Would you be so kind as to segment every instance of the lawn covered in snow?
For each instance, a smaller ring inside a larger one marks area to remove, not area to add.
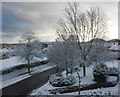
[[[26,64],[26,62],[18,57],[17,56],[15,57],[11,57],[6,59],[0,60],[0,62],[2,66],[1,65],[2,70],[5,70],[13,67],[16,66],[23,64]],[[31,62],[36,62],[46,60],[48,59],[46,57],[40,58],[34,57],[33,61]]]
[[[19,59],[21,58],[17,57],[12,57],[2,60],[0,60],[0,63],[3,63],[1,64],[2,66],[2,70],[8,69],[12,67],[20,65],[26,63],[23,61]]]
[[[93,92],[97,92],[98,95],[102,95],[103,94],[104,96],[105,94],[103,93],[109,93],[110,91],[111,95],[118,95],[118,85],[114,87],[105,88],[90,90],[81,91],[82,96],[83,95],[88,94],[88,95]],[[31,94],[32,95],[52,95],[47,91],[50,90],[60,88],[62,88],[66,86],[60,87],[53,87],[48,81],[46,84],[41,87],[37,89],[32,91]],[[85,77],[81,78],[81,86],[82,85],[86,84],[87,85],[95,83],[96,82],[92,79],[94,79],[92,73],[93,69],[93,65],[92,65],[86,68],[87,73],[86,71],[87,75]],[[108,67],[118,67],[118,62],[116,59],[115,61],[111,61],[107,62]],[[79,82],[78,78],[77,77],[77,72],[75,72],[72,74],[75,78],[76,76],[76,83],[73,85],[71,86],[78,86]],[[117,80],[117,77],[113,77],[109,76],[107,80],[109,81],[113,81]],[[78,95],[78,92],[73,92],[71,93],[67,93],[61,95]],[[83,71],[81,67],[80,73],[79,71],[81,77],[83,76]],[[65,71],[61,73],[64,75],[65,77]],[[102,92],[102,94],[100,93]]]

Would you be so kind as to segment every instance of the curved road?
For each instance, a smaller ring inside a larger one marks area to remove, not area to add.
[[[50,75],[54,73],[56,73],[56,67],[54,67],[50,69],[39,73],[34,74],[31,76],[19,82],[13,84],[9,86],[2,89],[2,93],[3,97],[5,95],[13,95],[17,96],[18,95],[27,96],[29,92],[30,93],[33,89],[35,89],[45,84],[48,80]]]

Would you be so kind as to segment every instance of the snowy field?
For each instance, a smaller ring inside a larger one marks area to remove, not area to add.
[[[2,70],[8,69],[12,67],[20,65],[26,63],[18,58],[20,57],[11,57],[6,59],[0,60],[0,63],[3,63],[1,64],[2,66]]]
[[[86,95],[90,95],[90,93],[97,92],[98,95],[105,95],[105,93],[111,93],[111,95],[118,95],[118,85],[117,85],[114,87],[104,88],[91,90],[87,90],[81,91],[82,96],[83,95],[88,94]],[[62,87],[53,87],[48,81],[46,84],[41,87],[37,89],[32,91],[31,94],[32,95],[52,95],[47,91],[50,90],[60,88]],[[86,71],[87,69],[87,76],[83,77],[81,80],[81,85],[87,84],[87,85],[95,83],[96,82],[92,79],[94,79],[92,73],[93,66],[92,65],[89,67],[87,67]],[[116,61],[111,61],[107,62],[108,67],[118,67],[118,62],[120,61],[114,60]],[[79,84],[78,80],[79,81],[77,77],[77,73],[76,72],[72,74],[74,75],[72,76],[76,77],[76,83],[73,85],[71,86],[75,86]],[[74,92],[70,93],[65,93],[61,95],[78,95],[78,92]],[[117,80],[117,77],[108,77],[107,81],[108,80],[109,81],[113,81]],[[81,68],[80,72],[81,78],[83,75],[82,70]],[[62,72],[63,75],[65,75],[65,72]],[[62,88],[65,87],[64,85]]]
[[[27,64],[26,63],[23,59],[22,61],[19,57],[11,57],[6,59],[0,60],[0,62],[2,66],[1,65],[2,70],[5,70],[13,67],[16,66],[23,64]],[[48,59],[46,57],[40,58],[34,57],[34,61],[32,62],[42,61]]]

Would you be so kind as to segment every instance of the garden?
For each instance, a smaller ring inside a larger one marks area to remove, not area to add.
[[[95,64],[90,66],[85,69],[87,69],[87,73],[85,77],[83,77],[83,72],[82,68],[78,69],[78,71],[76,71],[74,70],[73,74],[68,74],[68,76],[66,76],[66,72],[64,71],[60,73],[58,73],[51,75],[48,82],[43,86],[38,89],[34,90],[31,94],[32,95],[52,95],[56,94],[63,95],[79,95],[79,91],[81,95],[113,95],[118,95],[118,91],[117,93],[118,87],[118,75],[119,73],[118,68],[114,67],[109,67],[105,64],[101,63],[98,64],[97,65]],[[79,80],[78,74],[79,72],[80,78]],[[111,89],[116,88],[113,90]]]

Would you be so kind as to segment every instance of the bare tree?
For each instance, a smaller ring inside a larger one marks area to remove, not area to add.
[[[24,33],[21,38],[20,41],[21,44],[24,44],[22,46],[18,48],[19,52],[18,50],[18,54],[22,60],[23,58],[27,63],[28,71],[30,75],[30,64],[33,60],[34,56],[37,54],[38,50],[41,50],[40,46],[38,45],[39,41],[37,38],[38,37],[35,37],[34,33],[29,31],[29,32]]]
[[[106,16],[103,11],[103,10],[98,7],[94,8],[91,7],[87,12],[83,12],[85,13],[79,11],[79,5],[81,5],[77,2],[74,3],[68,3],[68,8],[65,9],[65,17],[62,18],[64,19],[60,19],[58,23],[57,32],[60,39],[60,41],[66,41],[67,38],[71,35],[77,36],[76,37],[76,41],[78,46],[77,46],[79,50],[79,58],[83,66],[83,74],[85,77],[86,73],[86,69],[85,67],[90,64],[94,60],[96,53],[95,52],[99,46],[97,47],[95,46],[98,46],[93,44],[93,39],[100,38],[104,39],[106,38],[107,26],[107,20]],[[94,52],[95,54],[93,54]]]
[[[56,42],[53,43],[52,46],[49,46],[49,51],[48,49],[47,56],[49,61],[55,63],[57,68],[57,73],[61,71],[60,70],[65,68],[65,65],[62,65],[66,63],[64,57],[65,59],[65,53],[63,52],[64,48],[64,47],[61,43],[56,41]]]
[[[77,59],[75,55],[76,54],[77,56],[77,52],[74,50],[72,49],[76,47],[75,46],[73,42],[72,40],[71,42],[71,37],[67,37],[69,38],[64,41],[63,42],[58,39],[60,38],[56,39],[56,42],[54,43],[53,44],[50,48],[49,46],[48,59],[48,60],[56,64],[57,70],[58,73],[58,69],[65,69],[66,71],[66,76],[68,76],[68,73],[71,72],[72,74],[73,70],[73,66],[76,65],[77,61]],[[69,70],[70,68],[70,72]]]
[[[67,62],[69,71],[72,75],[73,69],[74,66],[79,64],[78,55],[79,57],[77,50],[74,50],[77,48],[76,41],[76,36],[72,35],[70,35],[66,40],[65,42],[64,40],[64,45],[66,46],[66,50]]]

